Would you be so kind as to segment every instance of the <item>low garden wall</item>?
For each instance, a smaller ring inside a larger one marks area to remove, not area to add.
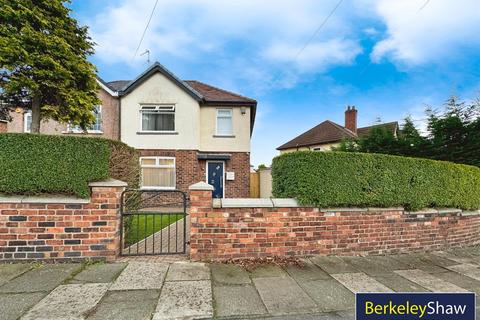
[[[423,211],[409,212],[401,208],[362,208],[320,209],[312,207],[299,206],[294,199],[212,199],[211,186],[204,183],[199,183],[190,187],[190,217],[191,221],[190,256],[192,260],[218,260],[272,256],[283,256],[319,254],[328,255],[360,255],[398,253],[439,249],[471,245],[480,243],[480,212],[454,209],[437,210],[431,209]]]
[[[106,180],[108,181],[90,183],[90,199],[14,196],[0,197],[0,261],[43,260],[82,260],[86,259],[101,260],[113,260],[118,255],[120,246],[120,220],[119,211],[121,194],[127,184],[117,180]]]

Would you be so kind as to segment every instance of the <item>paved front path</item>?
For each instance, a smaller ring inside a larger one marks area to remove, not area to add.
[[[275,266],[264,266],[249,272],[235,265],[193,263],[184,261],[138,258],[126,260],[113,264],[82,265],[78,264],[40,265],[36,264],[0,265],[0,314],[2,319],[180,319],[203,319],[218,318],[243,319],[247,318],[289,320],[300,319],[349,320],[354,319],[354,292],[429,292],[476,292],[480,297],[480,250],[475,248],[444,252],[395,256],[359,257],[313,257],[306,259],[304,268],[290,266],[283,268]]]

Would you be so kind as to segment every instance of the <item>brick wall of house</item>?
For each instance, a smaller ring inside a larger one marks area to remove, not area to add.
[[[62,134],[88,136],[108,138],[115,140],[119,140],[119,100],[115,97],[112,96],[102,89],[99,89],[98,96],[102,103],[102,129],[103,133],[86,134],[82,133],[67,133],[67,124],[62,123],[52,120],[46,120],[41,122],[40,133],[45,134],[58,135]],[[12,119],[7,126],[9,132],[20,133],[24,133],[24,112],[26,111],[21,108],[17,108],[17,110],[9,112]]]
[[[189,186],[197,182],[206,180],[206,161],[197,159],[198,151],[192,150],[140,150],[140,156],[156,156],[175,157],[176,161],[176,189],[187,192]],[[231,171],[235,172],[235,180],[231,181],[225,181],[225,197],[232,198],[243,198],[249,196],[250,178],[250,154],[242,152],[228,152],[231,156],[230,160],[225,161],[226,165],[225,171]]]
[[[327,255],[361,255],[395,253],[439,249],[477,244],[480,242],[480,212],[467,213],[453,210],[409,213],[401,209],[347,209],[327,210],[303,207],[253,208],[212,208],[211,191],[201,191],[191,190],[190,195],[190,212],[191,224],[190,255],[192,260],[221,260],[235,258],[249,258],[271,256],[285,256],[318,254]]]
[[[0,133],[6,133],[7,131],[7,122],[5,121],[0,120]]]
[[[0,261],[61,260],[82,260],[86,259],[101,260],[113,260],[117,256],[120,246],[120,219],[119,214],[120,196],[125,187],[122,186],[93,186],[91,192],[91,200],[86,203],[63,203],[50,201],[43,203],[37,199],[34,203],[28,203],[28,199],[10,202],[3,198],[0,204]]]

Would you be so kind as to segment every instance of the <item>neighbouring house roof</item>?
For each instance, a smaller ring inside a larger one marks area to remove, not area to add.
[[[358,128],[357,131],[358,136],[364,136],[369,134],[372,129],[377,127],[381,127],[385,128],[388,131],[395,135],[398,130],[399,126],[398,122],[395,121],[395,122],[384,123],[370,126],[361,128]]]
[[[331,121],[327,120],[293,139],[277,148],[277,150],[282,150],[326,144],[339,142],[344,139],[353,138],[366,135],[375,127],[384,126],[386,129],[395,133],[398,128],[398,122],[393,122],[360,128],[357,129],[357,134]]]
[[[227,105],[236,106],[247,106],[251,107],[250,120],[252,133],[256,114],[257,101],[253,99],[216,87],[204,83],[199,81],[193,80],[184,81],[180,79],[158,62],[155,63],[135,79],[133,80],[121,80],[106,82],[99,78],[98,78],[101,83],[120,96],[126,95],[129,93],[151,76],[157,72],[159,72],[175,83],[188,94],[196,100],[202,105],[216,105],[223,106]]]

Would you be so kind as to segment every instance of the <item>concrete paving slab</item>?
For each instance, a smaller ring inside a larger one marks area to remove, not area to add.
[[[284,277],[288,276],[286,272],[280,267],[275,265],[264,265],[258,267],[254,269],[250,272],[250,276],[253,278],[278,277]]]
[[[365,259],[384,268],[385,269],[392,271],[397,270],[409,269],[411,268],[407,265],[399,261],[394,259],[390,256],[368,256],[370,257],[365,257]]]
[[[46,296],[46,292],[36,292],[34,293],[5,294],[0,294],[0,311],[1,319],[6,320],[14,320],[18,319],[21,315],[27,311],[33,306],[39,302],[42,298]]]
[[[364,273],[370,275],[376,275],[387,274],[391,273],[391,270],[387,268],[380,264],[378,264],[373,261],[367,259],[363,257],[341,257],[342,260],[351,265],[356,269],[363,272]]]
[[[212,295],[211,288],[211,282],[208,280],[202,280],[200,281],[188,281],[166,282],[162,289],[156,310],[152,320],[179,319],[191,319],[213,317]]]
[[[435,276],[443,280],[454,284],[471,292],[473,292],[477,293],[477,299],[480,298],[480,281],[478,280],[473,279],[469,277],[453,271],[449,271],[444,273],[435,274]]]
[[[83,319],[89,311],[93,309],[107,291],[108,287],[108,284],[71,284],[67,285],[61,285],[54,290],[36,305],[21,318],[23,320],[31,320],[77,319]]]
[[[0,286],[12,279],[31,269],[32,265],[30,264],[22,264],[18,263],[20,264],[1,264],[0,267]]]
[[[126,263],[111,263],[107,264],[96,264],[88,266],[68,282],[70,283],[106,283],[113,282],[123,270],[127,265]]]
[[[392,256],[395,260],[399,261],[409,266],[409,269],[419,269],[429,273],[434,273],[445,272],[448,270],[440,266],[421,260],[421,254],[401,254],[403,255]]]
[[[331,274],[334,278],[354,293],[367,292],[382,292],[386,293],[389,292],[393,292],[393,290],[374,279],[364,273],[345,273],[341,274]]]
[[[436,252],[432,252],[432,254],[438,256],[452,260],[460,264],[465,263],[474,263],[474,259],[471,259],[474,257],[465,257],[459,256],[454,253],[450,251],[434,251]]]
[[[344,318],[334,313],[324,313],[320,314],[312,314],[292,315],[274,316],[260,317],[256,317],[253,319],[274,320],[353,320],[355,317]],[[239,318],[234,318],[237,319]]]
[[[247,271],[243,268],[239,266],[231,264],[212,264],[210,266],[213,280],[215,284],[231,285],[240,284],[248,284],[252,282]]]
[[[428,263],[436,265],[442,267],[447,267],[459,264],[458,262],[447,258],[432,254],[428,253],[424,254],[420,254],[419,256],[420,260],[424,261]]]
[[[110,290],[133,290],[137,289],[139,290],[160,289],[162,285],[169,266],[168,264],[164,263],[140,262],[130,262],[110,288]]]
[[[87,319],[90,320],[149,320],[153,313],[158,302],[160,291],[158,290],[134,290],[132,291],[109,291]]]
[[[0,293],[16,293],[27,292],[50,291],[59,285],[69,277],[73,273],[82,268],[82,264],[45,264],[29,271],[19,276],[0,287]]]
[[[210,280],[210,270],[208,266],[203,263],[189,262],[177,262],[170,265],[165,281],[182,281],[205,280]]]
[[[326,272],[330,274],[335,273],[354,273],[359,271],[359,270],[337,257],[331,256],[318,256],[310,258],[311,261]]]
[[[330,275],[321,269],[309,260],[302,260],[303,266],[300,267],[292,265],[286,266],[285,269],[290,276],[294,278],[297,282],[301,282],[317,280],[323,279],[324,280],[331,279]]]
[[[427,289],[394,273],[390,273],[392,274],[373,276],[374,280],[375,279],[386,286],[392,289],[396,292],[430,292]]]
[[[237,286],[214,286],[213,288],[216,316],[221,317],[236,316],[240,315],[244,316],[259,315],[267,313],[267,311],[258,293],[253,285],[239,285]]]
[[[302,288],[316,303],[320,311],[328,312],[331,311],[338,311],[352,309],[355,307],[355,297],[353,293],[337,281],[332,278],[325,280],[320,280],[298,283]]]
[[[277,315],[293,313],[304,313],[313,312],[316,310],[316,306],[314,302],[298,285],[291,277],[272,277],[270,278],[254,278],[253,282],[270,314]]]
[[[449,282],[440,279],[422,270],[416,269],[411,270],[398,270],[394,272],[405,278],[433,292],[468,292],[468,291],[453,284]]]
[[[473,264],[457,264],[459,265],[455,265],[447,267],[448,269],[466,276],[476,280],[480,280],[480,266]]]

